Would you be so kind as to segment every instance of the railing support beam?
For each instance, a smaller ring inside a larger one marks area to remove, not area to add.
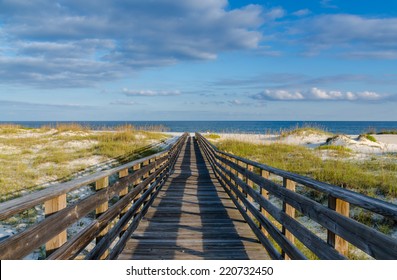
[[[263,188],[261,186],[259,189],[260,194],[266,199],[269,200],[269,192]],[[266,179],[269,179],[270,175],[270,173],[269,172],[265,170],[261,170],[261,176]],[[260,207],[260,211],[268,220],[270,215],[269,214],[264,208]],[[269,237],[269,234],[261,224],[260,227],[262,231],[266,237]]]
[[[333,231],[328,230],[327,233],[327,242],[333,247],[340,253],[345,256],[349,255],[348,254],[348,242],[339,236],[332,232]],[[328,196],[328,207],[333,210],[344,216],[349,217],[350,205],[349,203],[340,199],[336,198],[332,196]]]
[[[288,215],[293,218],[295,218],[295,214],[296,210],[290,205],[284,202],[283,205],[283,211]],[[295,192],[296,184],[295,182],[285,178],[283,178],[283,186],[287,189]],[[292,244],[296,243],[295,242],[295,238],[283,225],[282,230],[283,234],[285,235],[287,239],[291,241]],[[286,260],[288,260],[291,258],[283,252],[282,253],[283,255]]]
[[[65,208],[66,208],[67,203],[66,198],[66,194],[63,194],[53,199],[49,200],[44,203],[45,213],[45,217],[48,217],[53,214]],[[67,241],[67,231],[65,230],[47,242],[45,246],[46,248],[46,256],[49,256],[51,254],[60,247]]]
[[[95,184],[96,191],[106,188],[109,186],[109,177],[107,176],[103,178],[96,181],[96,186]],[[97,218],[102,214],[108,210],[108,201],[106,201],[106,202],[100,205],[96,208],[96,216]],[[108,227],[105,228],[105,229],[100,232],[96,239],[96,243],[99,243],[101,239],[105,236],[108,231]],[[108,254],[108,250],[102,255],[101,259],[105,259],[106,258]]]

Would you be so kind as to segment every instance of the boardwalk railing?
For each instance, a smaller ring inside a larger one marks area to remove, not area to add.
[[[145,213],[172,169],[188,134],[184,134],[174,144],[163,151],[147,157],[127,163],[118,167],[73,180],[0,204],[0,220],[4,220],[30,209],[44,205],[45,213],[45,218],[23,231],[4,240],[0,244],[0,259],[21,259],[45,244],[47,259],[75,259],[87,246],[91,246],[83,256],[87,259],[115,259],[123,249],[125,244]],[[76,202],[68,202],[67,197],[73,192],[94,183],[96,192]],[[91,217],[89,223],[69,239],[66,231],[85,217]]]
[[[378,214],[389,219],[395,223],[397,222],[397,205],[389,203],[303,176],[278,169],[227,153],[219,150],[201,135],[197,133],[196,137],[202,151],[206,156],[219,180],[269,254],[274,259],[306,259],[310,253],[321,259],[344,259],[349,257],[349,243],[376,259],[397,259],[397,240],[388,236],[349,217],[349,212],[350,205]],[[300,223],[295,215],[299,215],[315,223],[323,230],[323,236],[317,234],[309,228],[307,223]],[[327,203],[323,203],[303,194],[301,190],[305,188],[321,194],[327,198]]]

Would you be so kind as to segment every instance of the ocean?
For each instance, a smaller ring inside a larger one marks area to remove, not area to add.
[[[379,132],[387,130],[397,130],[397,121],[74,121],[68,122],[58,121],[14,121],[0,122],[1,123],[10,123],[19,124],[25,127],[37,128],[43,126],[54,126],[65,123],[77,123],[95,129],[112,128],[123,125],[130,124],[139,127],[147,128],[156,127],[163,127],[166,131],[177,132],[206,132],[229,133],[250,133],[254,134],[273,133],[277,133],[283,130],[287,130],[299,127],[308,126],[317,127],[332,133],[349,134],[355,135],[370,132]]]

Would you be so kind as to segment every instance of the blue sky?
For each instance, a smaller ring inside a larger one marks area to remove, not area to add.
[[[44,120],[271,120],[397,120],[397,1],[381,0],[324,0],[320,1],[308,0],[257,1],[241,0],[158,0],[146,1],[134,0],[104,1],[2,0],[0,4],[0,121]]]

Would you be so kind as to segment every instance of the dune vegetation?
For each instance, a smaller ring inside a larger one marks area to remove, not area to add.
[[[374,157],[369,160],[361,161],[351,161],[338,159],[339,156],[343,156],[351,151],[345,148],[337,148],[334,146],[328,146],[328,148],[319,147],[320,150],[329,149],[337,152],[334,158],[324,160],[316,150],[311,149],[301,146],[278,143],[268,144],[270,145],[248,143],[234,140],[224,140],[226,141],[217,142],[216,146],[220,149],[239,156],[251,159],[271,166],[314,178],[318,180],[322,181],[356,191],[373,197],[381,195],[388,197],[397,197],[397,162],[393,157],[387,158],[379,158]]]
[[[334,145],[328,140],[338,137],[343,137],[350,139],[346,136],[334,135],[317,127],[298,127],[290,130],[283,131],[280,135],[281,137],[292,136],[307,136],[307,138],[314,134],[328,137],[325,143],[317,145],[315,148],[310,148],[306,145],[285,143],[277,140],[273,142],[259,143],[229,139],[217,139],[215,143],[219,149],[275,167],[299,174],[311,177],[315,179],[346,188],[371,196],[380,196],[392,199],[397,197],[397,156],[393,153],[388,153],[381,155],[374,154],[370,156],[361,157],[359,153],[346,146],[340,145]],[[372,142],[377,140],[371,135],[365,133],[365,138]]]
[[[35,129],[27,128],[16,125],[0,125],[0,132],[0,187],[1,201],[14,197],[24,190],[33,190],[41,188],[49,182],[69,179],[78,172],[90,167],[92,171],[111,166],[156,152],[159,148],[152,148],[147,145],[164,141],[168,136],[162,133],[140,130],[130,125],[118,127],[112,131],[96,131],[78,124],[62,124],[55,127],[43,127]]]

